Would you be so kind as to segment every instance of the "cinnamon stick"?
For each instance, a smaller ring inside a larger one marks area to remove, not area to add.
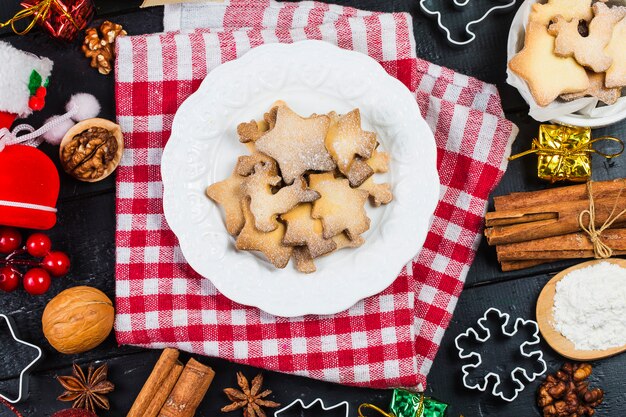
[[[578,219],[580,212],[589,208],[588,200],[568,202],[560,202],[522,209],[509,210],[497,212],[487,213],[486,222],[488,227],[496,220],[509,219],[512,224],[489,227],[484,231],[489,245],[496,245],[514,243],[577,232],[580,228]],[[626,193],[619,198],[604,198],[595,200],[596,213],[595,220],[596,227],[600,227],[607,219],[614,207],[622,208],[626,206]],[[554,213],[554,218],[548,220],[532,221],[528,222],[528,216],[537,213]],[[626,215],[614,222],[614,226],[626,224]]]
[[[581,259],[594,258],[596,253],[592,250],[555,250],[551,251],[547,250],[548,251],[537,251],[525,252],[521,251],[515,252],[510,252],[503,254],[498,254],[498,260],[502,262],[507,261],[539,260],[544,259]],[[626,251],[622,250],[614,250],[612,255],[622,255],[626,254]]]
[[[146,411],[162,385],[178,362],[179,350],[167,348],[162,353],[154,368],[136,399],[126,417],[147,417]],[[157,416],[154,413],[152,417]]]
[[[528,253],[528,259],[549,258],[545,253],[548,252],[568,252],[593,251],[593,245],[588,236],[582,232],[563,235],[502,245],[496,247],[499,259],[513,259],[508,256],[513,253]],[[626,251],[626,229],[606,229],[602,235],[602,240],[615,251]],[[532,254],[536,252],[541,254]]]
[[[546,204],[556,201],[567,202],[583,200],[588,200],[587,189],[586,184],[575,185],[530,192],[520,192],[507,195],[494,197],[494,205],[496,211],[507,210],[512,210]],[[593,181],[593,193],[595,198],[614,198],[621,189],[626,187],[626,178],[606,181]]]
[[[204,365],[191,358],[184,368],[176,384],[159,413],[159,417],[190,417],[194,416],[196,410],[206,393],[215,375],[214,371],[209,367]]]
[[[144,415],[147,417],[156,417],[162,408],[166,400],[169,396],[177,382],[184,368],[181,363],[176,363],[168,375],[163,381],[151,401],[146,410]]]
[[[505,261],[501,263],[501,267],[503,272],[509,272],[529,268],[543,264],[558,261],[558,259],[553,259],[547,260],[538,260],[516,261]]]

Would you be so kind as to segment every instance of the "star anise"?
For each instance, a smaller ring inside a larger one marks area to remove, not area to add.
[[[106,363],[94,370],[93,364],[89,365],[87,377],[79,365],[73,363],[73,376],[61,376],[57,377],[58,381],[66,391],[57,398],[61,401],[73,401],[72,407],[86,409],[95,413],[97,408],[101,408],[106,410],[110,409],[109,400],[104,396],[114,390],[114,384],[107,380],[108,367]]]
[[[261,387],[263,382],[263,378],[262,374],[258,374],[252,381],[252,387],[250,387],[247,379],[241,372],[237,372],[237,381],[241,391],[234,388],[227,388],[223,390],[227,396],[233,403],[220,409],[223,412],[228,412],[243,408],[243,413],[244,417],[266,417],[266,414],[261,407],[277,407],[281,404],[268,400],[263,399],[271,394],[272,390],[265,390],[261,392]]]

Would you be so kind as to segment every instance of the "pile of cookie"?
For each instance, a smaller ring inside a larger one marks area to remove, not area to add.
[[[607,104],[614,104],[621,96],[621,89],[626,86],[626,6],[609,6],[606,2],[589,0],[549,0],[544,4],[533,4],[526,29],[524,48],[509,62],[510,69],[526,81],[535,100],[540,106],[546,106],[558,98],[569,101],[588,96],[594,97]]]
[[[389,154],[377,150],[379,144],[375,133],[362,130],[359,108],[339,116],[336,112],[303,118],[280,100],[265,114],[263,120],[241,123],[237,129],[239,140],[247,146],[250,154],[240,156],[230,177],[209,186],[206,191],[208,196],[224,208],[227,232],[236,237],[236,249],[262,252],[276,268],[284,268],[292,257],[297,271],[308,273],[316,271],[314,259],[345,247],[358,247],[364,243],[362,234],[369,229],[370,220],[366,213],[365,204],[368,199],[375,206],[389,203],[393,197],[390,184],[376,184],[372,174],[388,172]]]

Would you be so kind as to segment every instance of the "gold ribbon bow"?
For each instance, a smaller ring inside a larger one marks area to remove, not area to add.
[[[509,157],[508,160],[514,160],[533,153],[543,156],[552,156],[554,155],[567,157],[584,155],[586,153],[595,153],[608,159],[616,157],[622,154],[624,150],[624,145],[623,141],[617,138],[609,136],[598,137],[587,142],[581,143],[572,148],[554,148],[541,144],[537,138],[533,138],[531,149]],[[615,153],[607,154],[592,148],[592,144],[604,140],[608,140],[620,143],[621,147],[620,151]]]
[[[42,21],[46,20],[50,12],[51,7],[55,6],[57,10],[63,14],[77,29],[80,29],[78,25],[70,14],[58,0],[43,0],[35,5],[26,8],[18,12],[9,20],[0,24],[0,29],[9,25],[15,34],[19,35],[23,35],[27,33],[36,25],[38,21]],[[18,21],[34,15],[34,17],[24,30],[19,30],[14,24]]]
[[[606,244],[602,241],[601,236],[602,232],[608,228],[623,215],[626,214],[626,209],[623,210],[616,215],[615,213],[623,188],[621,188],[617,196],[611,212],[602,226],[597,230],[595,226],[595,206],[592,191],[592,181],[587,182],[587,187],[589,202],[589,208],[582,211],[579,215],[579,225],[582,230],[587,233],[593,245],[595,259],[606,259],[612,256],[613,250]],[[584,220],[584,219],[587,216],[589,220],[586,226]]]

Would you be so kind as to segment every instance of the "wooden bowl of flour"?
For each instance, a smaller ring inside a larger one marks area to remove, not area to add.
[[[537,321],[542,335],[548,344],[559,354],[570,359],[578,361],[592,361],[609,357],[626,351],[626,345],[599,350],[582,350],[576,349],[575,344],[559,332],[554,325],[555,321],[553,313],[554,301],[557,289],[557,283],[573,271],[592,266],[602,262],[606,262],[618,265],[622,268],[626,269],[626,260],[622,259],[608,259],[604,260],[595,260],[582,263],[571,267],[557,274],[545,285],[538,298],[536,310]]]

